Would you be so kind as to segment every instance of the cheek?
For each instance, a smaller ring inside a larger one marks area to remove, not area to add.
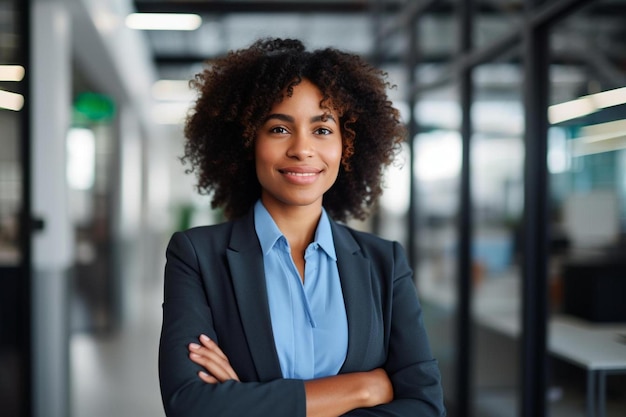
[[[262,141],[258,141],[254,148],[254,152],[253,157],[257,166],[267,165],[267,161],[271,159],[271,151],[266,144]]]
[[[265,142],[260,140],[254,148],[254,153],[251,157],[254,159],[256,176],[258,181],[263,185],[267,185],[269,180],[270,182],[274,176],[274,169],[276,162],[280,159],[279,152],[276,147],[270,146]]]
[[[333,166],[337,166],[341,163],[343,152],[343,146],[341,142],[339,142],[339,143],[326,151],[327,158],[329,165],[332,161]]]

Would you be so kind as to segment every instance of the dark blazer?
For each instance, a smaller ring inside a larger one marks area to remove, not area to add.
[[[258,417],[305,417],[305,393],[303,380],[283,379],[273,339],[265,282],[262,254],[254,227],[254,218],[252,209],[244,218],[218,225],[195,228],[174,234],[168,246],[164,288],[163,321],[159,353],[159,374],[164,407],[168,417],[214,416]],[[347,313],[349,338],[347,356],[340,373],[371,370],[382,366],[387,371],[394,389],[394,402],[373,408],[352,410],[350,416],[445,416],[438,366],[431,353],[410,269],[400,245],[366,233],[356,231],[331,221],[332,230]],[[229,381],[219,384],[205,384],[196,374],[201,368],[189,359],[187,346],[204,333],[213,339],[227,355],[241,382]]]

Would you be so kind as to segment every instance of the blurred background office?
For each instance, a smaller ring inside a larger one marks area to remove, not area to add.
[[[410,132],[401,160],[387,173],[386,190],[374,217],[356,226],[404,243],[413,265],[433,349],[441,364],[448,415],[460,417],[626,416],[626,27],[626,2],[619,0],[243,0],[180,1],[119,0],[0,0],[0,415],[7,417],[151,417],[163,415],[158,387],[157,358],[165,245],[174,230],[221,221],[220,213],[210,210],[208,197],[195,194],[193,178],[180,163],[183,119],[194,96],[187,83],[209,60],[264,36],[297,37],[313,48],[331,46],[359,53],[389,73],[391,98],[402,113]]]

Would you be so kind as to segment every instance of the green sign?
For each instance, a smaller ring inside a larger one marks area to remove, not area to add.
[[[90,121],[106,121],[112,119],[115,113],[115,102],[109,97],[102,94],[91,92],[85,92],[79,94],[74,101],[74,110],[82,116]]]

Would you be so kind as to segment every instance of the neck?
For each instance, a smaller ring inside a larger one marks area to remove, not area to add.
[[[268,205],[263,203],[280,230],[286,238],[293,249],[298,248],[303,250],[307,245],[313,241],[315,232],[322,212],[321,204],[318,206],[310,206],[296,207],[292,206],[287,208]]]

